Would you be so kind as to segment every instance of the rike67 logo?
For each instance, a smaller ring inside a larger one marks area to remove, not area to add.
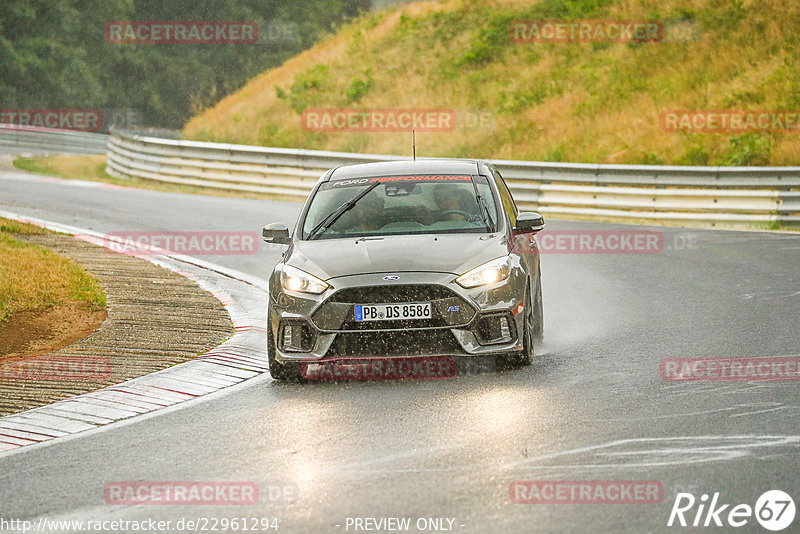
[[[698,501],[692,493],[678,493],[669,516],[667,526],[697,527],[722,526],[737,528],[751,523],[753,516],[763,528],[772,531],[782,531],[791,525],[795,517],[796,509],[795,504],[791,496],[780,490],[769,490],[760,496],[753,507],[748,504],[739,504],[734,506],[720,501],[720,493],[715,491],[709,503],[709,494],[703,494]]]

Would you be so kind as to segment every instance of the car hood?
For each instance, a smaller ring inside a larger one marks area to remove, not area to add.
[[[295,241],[291,254],[286,263],[301,269],[325,280],[356,274],[408,272],[445,272],[459,275],[485,262],[509,254],[504,236],[500,234],[440,234],[436,235],[411,235],[361,238]]]

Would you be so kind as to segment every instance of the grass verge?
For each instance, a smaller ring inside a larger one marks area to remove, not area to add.
[[[13,236],[20,234],[43,234],[48,232],[36,226],[7,219],[0,217],[0,326],[8,320],[13,314],[24,311],[44,309],[70,302],[84,303],[92,309],[106,309],[106,296],[98,281],[80,265],[69,259],[40,246],[23,242]]]
[[[411,132],[361,131],[335,126],[322,130],[308,121],[304,112],[322,109],[449,109],[455,113],[455,126],[441,131],[416,131],[417,155],[564,162],[697,165],[794,166],[800,164],[800,138],[795,127],[723,128],[716,134],[694,127],[662,128],[663,113],[684,110],[796,111],[800,106],[800,69],[795,68],[800,50],[800,3],[775,0],[748,1],[692,0],[633,1],[629,0],[538,0],[444,0],[397,5],[367,13],[319,44],[258,77],[189,121],[182,132],[185,139],[279,147],[386,154],[409,154]],[[664,34],[654,42],[515,42],[510,31],[519,29],[519,21],[659,21]]]

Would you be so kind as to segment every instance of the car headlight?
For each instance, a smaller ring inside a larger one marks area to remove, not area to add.
[[[327,283],[316,277],[306,272],[294,267],[285,264],[281,273],[281,285],[285,290],[315,294],[322,294],[329,286]]]
[[[464,288],[470,288],[497,283],[508,278],[510,274],[511,268],[508,256],[499,258],[485,263],[456,278],[456,282]]]

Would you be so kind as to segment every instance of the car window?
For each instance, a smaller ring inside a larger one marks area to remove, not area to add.
[[[437,175],[433,176],[393,176],[338,180],[333,180],[322,184],[312,199],[302,225],[302,239],[324,239],[384,235],[439,233],[474,233],[494,231],[498,217],[497,206],[487,179],[481,176],[461,175]],[[331,221],[326,219],[345,204],[356,199],[377,180],[379,184],[367,193],[350,208]],[[477,200],[476,191],[484,198],[488,218],[488,222]],[[311,234],[325,220],[328,227]]]

